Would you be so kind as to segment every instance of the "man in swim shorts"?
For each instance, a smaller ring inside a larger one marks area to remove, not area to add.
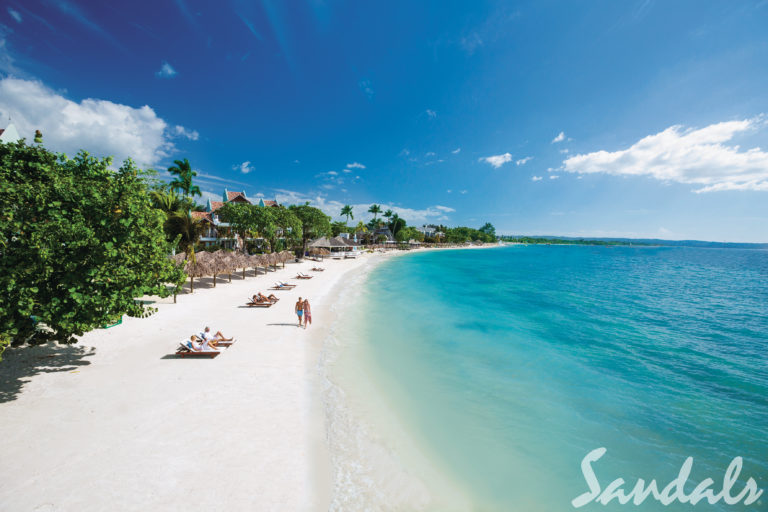
[[[297,302],[295,306],[295,311],[297,315],[298,319],[298,326],[300,327],[302,326],[302,322],[303,310],[304,306],[303,301],[301,297],[299,297]]]

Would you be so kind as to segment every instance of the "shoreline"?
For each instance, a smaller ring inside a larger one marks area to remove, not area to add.
[[[307,272],[317,263],[309,260],[254,277],[233,274],[231,283],[221,275],[215,290],[206,282],[196,282],[194,294],[180,294],[175,305],[172,298],[156,300],[157,313],[145,318],[125,318],[120,326],[88,332],[71,346],[44,345],[7,350],[0,368],[0,434],[5,440],[0,466],[5,475],[0,492],[4,510],[96,510],[112,509],[225,510],[260,509],[308,510],[329,499],[322,473],[324,423],[315,414],[316,362],[328,300],[334,300],[331,291],[372,256],[366,255],[354,260],[327,260],[317,265],[327,268],[306,282],[291,279],[298,271]],[[178,358],[173,355],[180,341],[207,325],[237,340],[216,358]],[[270,308],[244,308],[245,299],[258,290],[265,292],[277,279],[298,283],[296,290],[275,292],[282,300]],[[313,306],[314,327],[298,330],[292,306],[298,296],[308,297]]]
[[[333,468],[329,446],[320,361],[326,339],[339,322],[342,312],[337,305],[350,278],[395,256],[463,247],[365,254],[353,260],[302,261],[259,276],[233,274],[231,283],[222,275],[213,289],[208,279],[196,280],[195,292],[180,294],[175,305],[171,297],[153,302],[158,311],[147,318],[124,318],[121,325],[84,334],[77,344],[66,346],[49,345],[8,349],[0,366],[0,434],[5,439],[0,468],[6,476],[0,489],[0,500],[6,510],[87,510],[152,508],[202,510],[255,508],[295,510],[327,509],[333,497]],[[216,358],[178,358],[173,355],[179,342],[207,325],[237,340]],[[272,308],[244,308],[245,299],[258,290],[265,292],[276,279],[298,283],[296,290],[274,292],[282,299]],[[314,325],[306,330],[297,328],[292,304],[298,296],[308,297],[313,306]],[[314,274],[313,280],[301,281],[291,279],[298,271]],[[212,492],[201,491],[200,483],[214,477]],[[308,270],[317,264],[327,271],[314,273]]]

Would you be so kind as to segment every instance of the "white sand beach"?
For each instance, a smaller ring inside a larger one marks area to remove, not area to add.
[[[326,450],[324,419],[317,395],[317,363],[324,330],[324,312],[333,302],[348,273],[385,256],[376,253],[351,260],[327,260],[321,264],[325,272],[309,272],[315,262],[289,263],[284,269],[242,279],[242,275],[220,276],[214,289],[207,279],[195,283],[195,293],[157,301],[158,312],[145,319],[125,318],[121,325],[88,333],[75,345],[65,347],[52,345],[7,351],[0,366],[0,434],[4,440],[0,458],[0,511],[201,510],[320,510],[328,508],[332,473]],[[207,326],[237,340],[216,358],[177,358],[174,354],[179,342]],[[271,308],[245,308],[245,299],[257,291],[269,294],[268,288],[278,279],[299,284],[293,291],[274,291],[282,300]],[[306,330],[297,328],[293,307],[298,296],[310,298],[314,324]],[[294,280],[297,270],[315,275],[311,280]]]

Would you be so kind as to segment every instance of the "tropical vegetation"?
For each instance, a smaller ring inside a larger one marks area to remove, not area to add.
[[[165,216],[153,205],[147,179],[152,174],[141,170],[128,160],[117,170],[111,169],[111,158],[98,159],[82,151],[73,158],[47,151],[41,144],[30,145],[20,142],[0,145],[0,269],[0,287],[3,291],[0,310],[0,340],[17,344],[25,342],[38,343],[51,339],[66,343],[89,330],[115,322],[123,315],[142,316],[152,311],[136,298],[146,295],[165,297],[175,292],[187,276],[168,257],[172,247],[164,232]]]
[[[0,289],[4,291],[0,313],[0,353],[8,344],[40,343],[50,339],[68,343],[89,330],[115,322],[124,315],[141,316],[153,312],[137,299],[147,294],[164,297],[177,292],[187,276],[169,256],[181,251],[194,261],[196,248],[208,225],[194,199],[203,194],[193,180],[197,175],[188,159],[178,160],[167,170],[172,178],[168,183],[156,181],[154,171],[139,170],[130,159],[115,171],[109,158],[98,159],[82,151],[74,159],[45,150],[41,133],[33,146],[25,143],[0,144],[0,243]],[[344,205],[340,212],[347,222],[333,222],[323,211],[307,203],[287,206],[263,206],[228,201],[215,212],[226,226],[217,225],[242,239],[243,252],[295,250],[298,256],[306,253],[309,240],[351,232],[367,243],[385,241],[387,229],[398,242],[419,241],[461,243],[469,241],[495,241],[495,231],[490,222],[478,229],[438,226],[438,234],[430,239],[393,211],[373,203],[367,211],[374,217],[351,228],[347,223],[355,218],[352,205]]]

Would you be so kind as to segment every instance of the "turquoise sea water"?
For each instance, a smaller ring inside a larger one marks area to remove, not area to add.
[[[580,469],[582,457],[595,448],[605,447],[608,451],[593,467],[602,486],[617,478],[625,478],[628,492],[639,478],[657,480],[662,488],[676,476],[687,456],[695,458],[687,492],[707,476],[713,479],[716,493],[722,486],[723,475],[732,458],[742,456],[745,464],[735,494],[750,475],[768,495],[768,251],[641,247],[515,246],[496,249],[425,252],[391,259],[373,270],[351,313],[342,336],[355,336],[357,347],[345,364],[356,369],[346,386],[366,388],[366,406],[381,419],[377,440],[397,454],[407,472],[431,485],[423,466],[407,468],[412,450],[467,499],[456,509],[543,511],[575,510],[570,501],[588,490]],[[691,510],[691,505],[662,506],[650,498],[642,506],[590,504],[579,510]],[[702,501],[694,510],[745,510],[744,506],[710,505]],[[768,496],[764,496],[748,510],[768,510]],[[387,424],[396,426],[409,443],[388,434]],[[432,487],[433,509],[441,508],[440,489]]]

